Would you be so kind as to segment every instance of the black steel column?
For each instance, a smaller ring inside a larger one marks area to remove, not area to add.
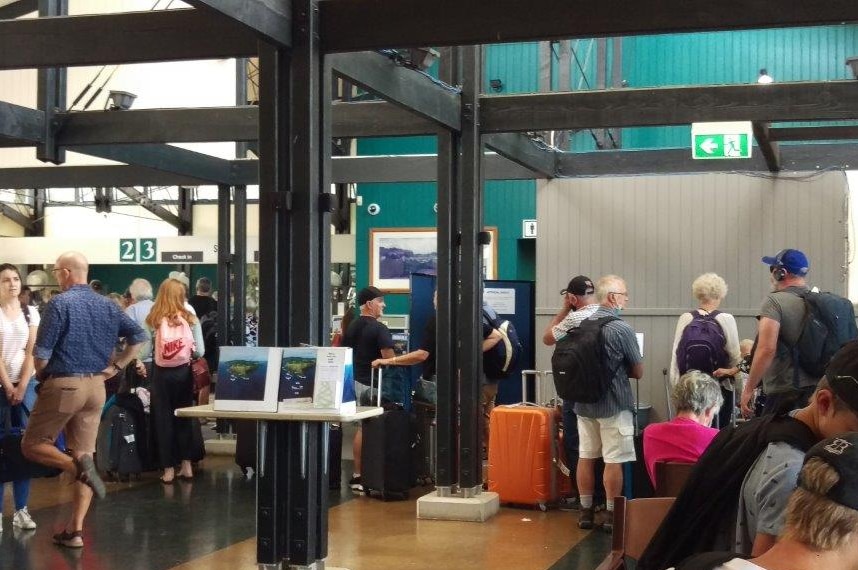
[[[246,285],[247,261],[247,200],[246,185],[233,186],[233,235],[234,251],[232,255],[231,271],[232,277],[231,292],[232,324],[232,344],[242,346],[246,345],[245,330]]]
[[[67,93],[67,68],[44,68],[37,71],[37,108],[45,114],[45,121],[44,142],[36,147],[36,155],[39,160],[56,164],[61,164],[65,162],[65,151],[56,146],[56,138],[57,126],[55,117],[56,111],[65,110]],[[38,0],[38,7],[39,17],[45,17],[64,16],[68,15],[68,0]]]
[[[481,419],[480,404],[482,369],[482,336],[481,317],[482,295],[482,248],[480,242],[482,226],[482,178],[481,173],[482,147],[479,126],[479,109],[481,50],[479,46],[462,47],[462,98],[463,110],[461,140],[462,150],[460,171],[461,189],[458,202],[461,221],[460,259],[461,265],[457,329],[460,346],[457,360],[460,372],[460,414],[459,483],[464,496],[471,496],[479,493],[482,487]]]
[[[236,106],[243,106],[248,105],[248,77],[247,68],[248,62],[247,58],[236,58]],[[247,151],[249,146],[247,141],[240,141],[235,143],[236,158],[243,159],[247,158]]]
[[[458,391],[457,346],[455,341],[456,321],[455,302],[458,279],[458,222],[456,197],[458,193],[459,177],[458,168],[461,149],[460,136],[457,132],[445,131],[438,135],[437,230],[437,285],[436,370],[438,403],[436,409],[437,439],[435,481],[439,496],[449,496],[458,480],[457,465],[457,412]],[[460,84],[460,48],[441,48],[439,76],[442,81],[452,85]]]
[[[289,82],[290,62],[287,52],[260,42],[259,47],[260,76],[259,145],[260,207],[259,230],[260,237],[259,292],[259,346],[289,346],[288,320],[290,243],[288,237],[289,222],[288,217],[291,193],[289,186],[289,153],[290,99]],[[274,449],[278,452],[258,456],[260,475],[257,480],[257,563],[276,565],[281,563],[287,552],[285,540],[288,525],[286,515],[287,490],[284,481],[288,472],[287,453],[288,438],[286,422],[260,422],[259,448]],[[272,433],[277,434],[272,440],[263,440],[263,433],[272,438]]]
[[[232,344],[229,305],[232,287],[230,278],[232,261],[231,254],[231,221],[230,210],[231,202],[230,198],[231,187],[227,185],[218,185],[218,236],[217,251],[218,267],[217,271],[218,281],[218,296],[220,300],[218,304],[218,339],[224,339],[219,342],[223,345]]]
[[[178,215],[182,223],[178,230],[179,236],[192,235],[193,225],[193,195],[194,189],[189,187],[178,186]]]
[[[32,196],[33,220],[32,224],[29,228],[25,228],[25,236],[30,237],[44,237],[44,222],[46,207],[46,189],[42,188],[37,188],[32,190]]]

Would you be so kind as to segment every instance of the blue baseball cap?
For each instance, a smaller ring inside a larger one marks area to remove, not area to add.
[[[809,267],[809,261],[804,253],[795,249],[783,249],[774,256],[771,257],[767,256],[762,258],[762,262],[770,266],[781,267],[791,274],[799,276],[804,276],[808,273]]]

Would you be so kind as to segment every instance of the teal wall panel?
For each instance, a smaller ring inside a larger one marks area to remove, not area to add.
[[[489,83],[491,79],[500,79],[503,83],[503,89],[496,94],[503,94],[537,92],[539,88],[539,42],[528,42],[529,43],[494,44],[486,46],[484,56],[485,67],[483,91],[488,94],[494,93],[490,87]]]

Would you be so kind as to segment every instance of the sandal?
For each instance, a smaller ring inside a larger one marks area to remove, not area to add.
[[[180,474],[175,477],[181,481],[191,481],[195,478],[194,477],[193,475],[184,475]]]

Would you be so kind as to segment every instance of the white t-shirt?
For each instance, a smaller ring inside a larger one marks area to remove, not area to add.
[[[757,565],[750,561],[740,558],[735,558],[717,567],[715,570],[766,570],[761,566]],[[672,566],[669,570],[675,570]]]
[[[4,312],[0,309],[0,354],[11,382],[16,385],[20,380],[20,376],[24,361],[29,335],[29,329],[23,311],[14,321],[7,318]],[[29,306],[30,327],[38,327],[40,320],[39,312],[35,307]]]

